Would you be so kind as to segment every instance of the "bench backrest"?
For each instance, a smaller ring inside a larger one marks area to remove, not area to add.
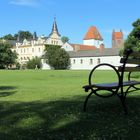
[[[140,52],[135,52],[129,49],[127,49],[126,51],[125,49],[124,56],[121,58],[120,63],[124,64],[118,68],[118,71],[123,72],[129,72],[136,71],[140,71]],[[129,64],[131,65],[126,65]]]

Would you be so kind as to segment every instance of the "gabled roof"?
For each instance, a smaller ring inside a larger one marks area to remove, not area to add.
[[[122,39],[123,38],[123,34],[120,30],[120,32],[117,32],[113,31],[112,37],[113,41],[115,39]]]
[[[75,50],[95,50],[97,48],[94,46],[87,45],[79,44],[70,44],[74,49]]]
[[[103,39],[99,32],[95,26],[91,26],[88,30],[89,31],[85,34],[84,39],[85,40],[93,39],[98,40],[103,40]]]

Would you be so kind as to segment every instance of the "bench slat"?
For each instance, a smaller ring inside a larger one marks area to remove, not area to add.
[[[119,87],[118,82],[113,82],[115,83],[104,83],[98,84],[86,85],[82,87],[86,89],[86,88],[90,88],[89,89],[93,87],[97,88],[108,89],[114,89],[118,87],[118,85]],[[123,82],[123,86],[128,86],[140,84],[140,81],[136,81],[135,80],[131,81],[125,81]]]
[[[131,53],[130,56],[134,56],[138,58],[140,58],[140,52],[137,52],[135,51]]]
[[[125,70],[124,71],[127,72],[140,71],[140,67],[125,67]],[[123,71],[123,69],[122,67],[118,67],[118,71],[121,72]]]
[[[126,63],[131,64],[140,64],[140,59],[128,59]],[[125,58],[121,58],[120,63],[124,63],[125,62]]]

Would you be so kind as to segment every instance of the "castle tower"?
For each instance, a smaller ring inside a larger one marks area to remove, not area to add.
[[[101,35],[95,26],[91,26],[88,30],[84,37],[83,42],[84,45],[89,45],[94,46],[98,48],[99,48],[102,43],[103,45],[103,39]]]
[[[49,35],[47,40],[48,44],[58,45],[62,45],[63,44],[61,40],[61,36],[58,31],[56,20],[56,18],[54,18],[54,20],[51,33]]]
[[[115,30],[113,30],[112,35],[112,48],[119,48],[124,46],[123,35],[122,31],[120,30],[119,32],[115,32]]]

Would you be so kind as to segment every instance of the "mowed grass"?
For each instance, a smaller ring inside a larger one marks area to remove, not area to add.
[[[119,139],[123,140],[136,140],[140,139],[140,95],[139,91],[129,94],[127,98],[127,103],[129,114],[125,116],[121,106],[120,102],[117,97],[113,97],[106,99],[102,99],[94,95],[93,94],[88,103],[87,112],[83,112],[83,104],[85,99],[87,95],[82,88],[82,86],[88,83],[88,79],[89,71],[55,71],[47,70],[43,71],[37,70],[32,71],[28,70],[14,71],[2,70],[0,73],[0,140],[101,140],[110,140],[114,139],[119,140]],[[97,71],[95,78],[97,82],[101,81],[102,82],[116,81],[116,77],[113,71]]]

